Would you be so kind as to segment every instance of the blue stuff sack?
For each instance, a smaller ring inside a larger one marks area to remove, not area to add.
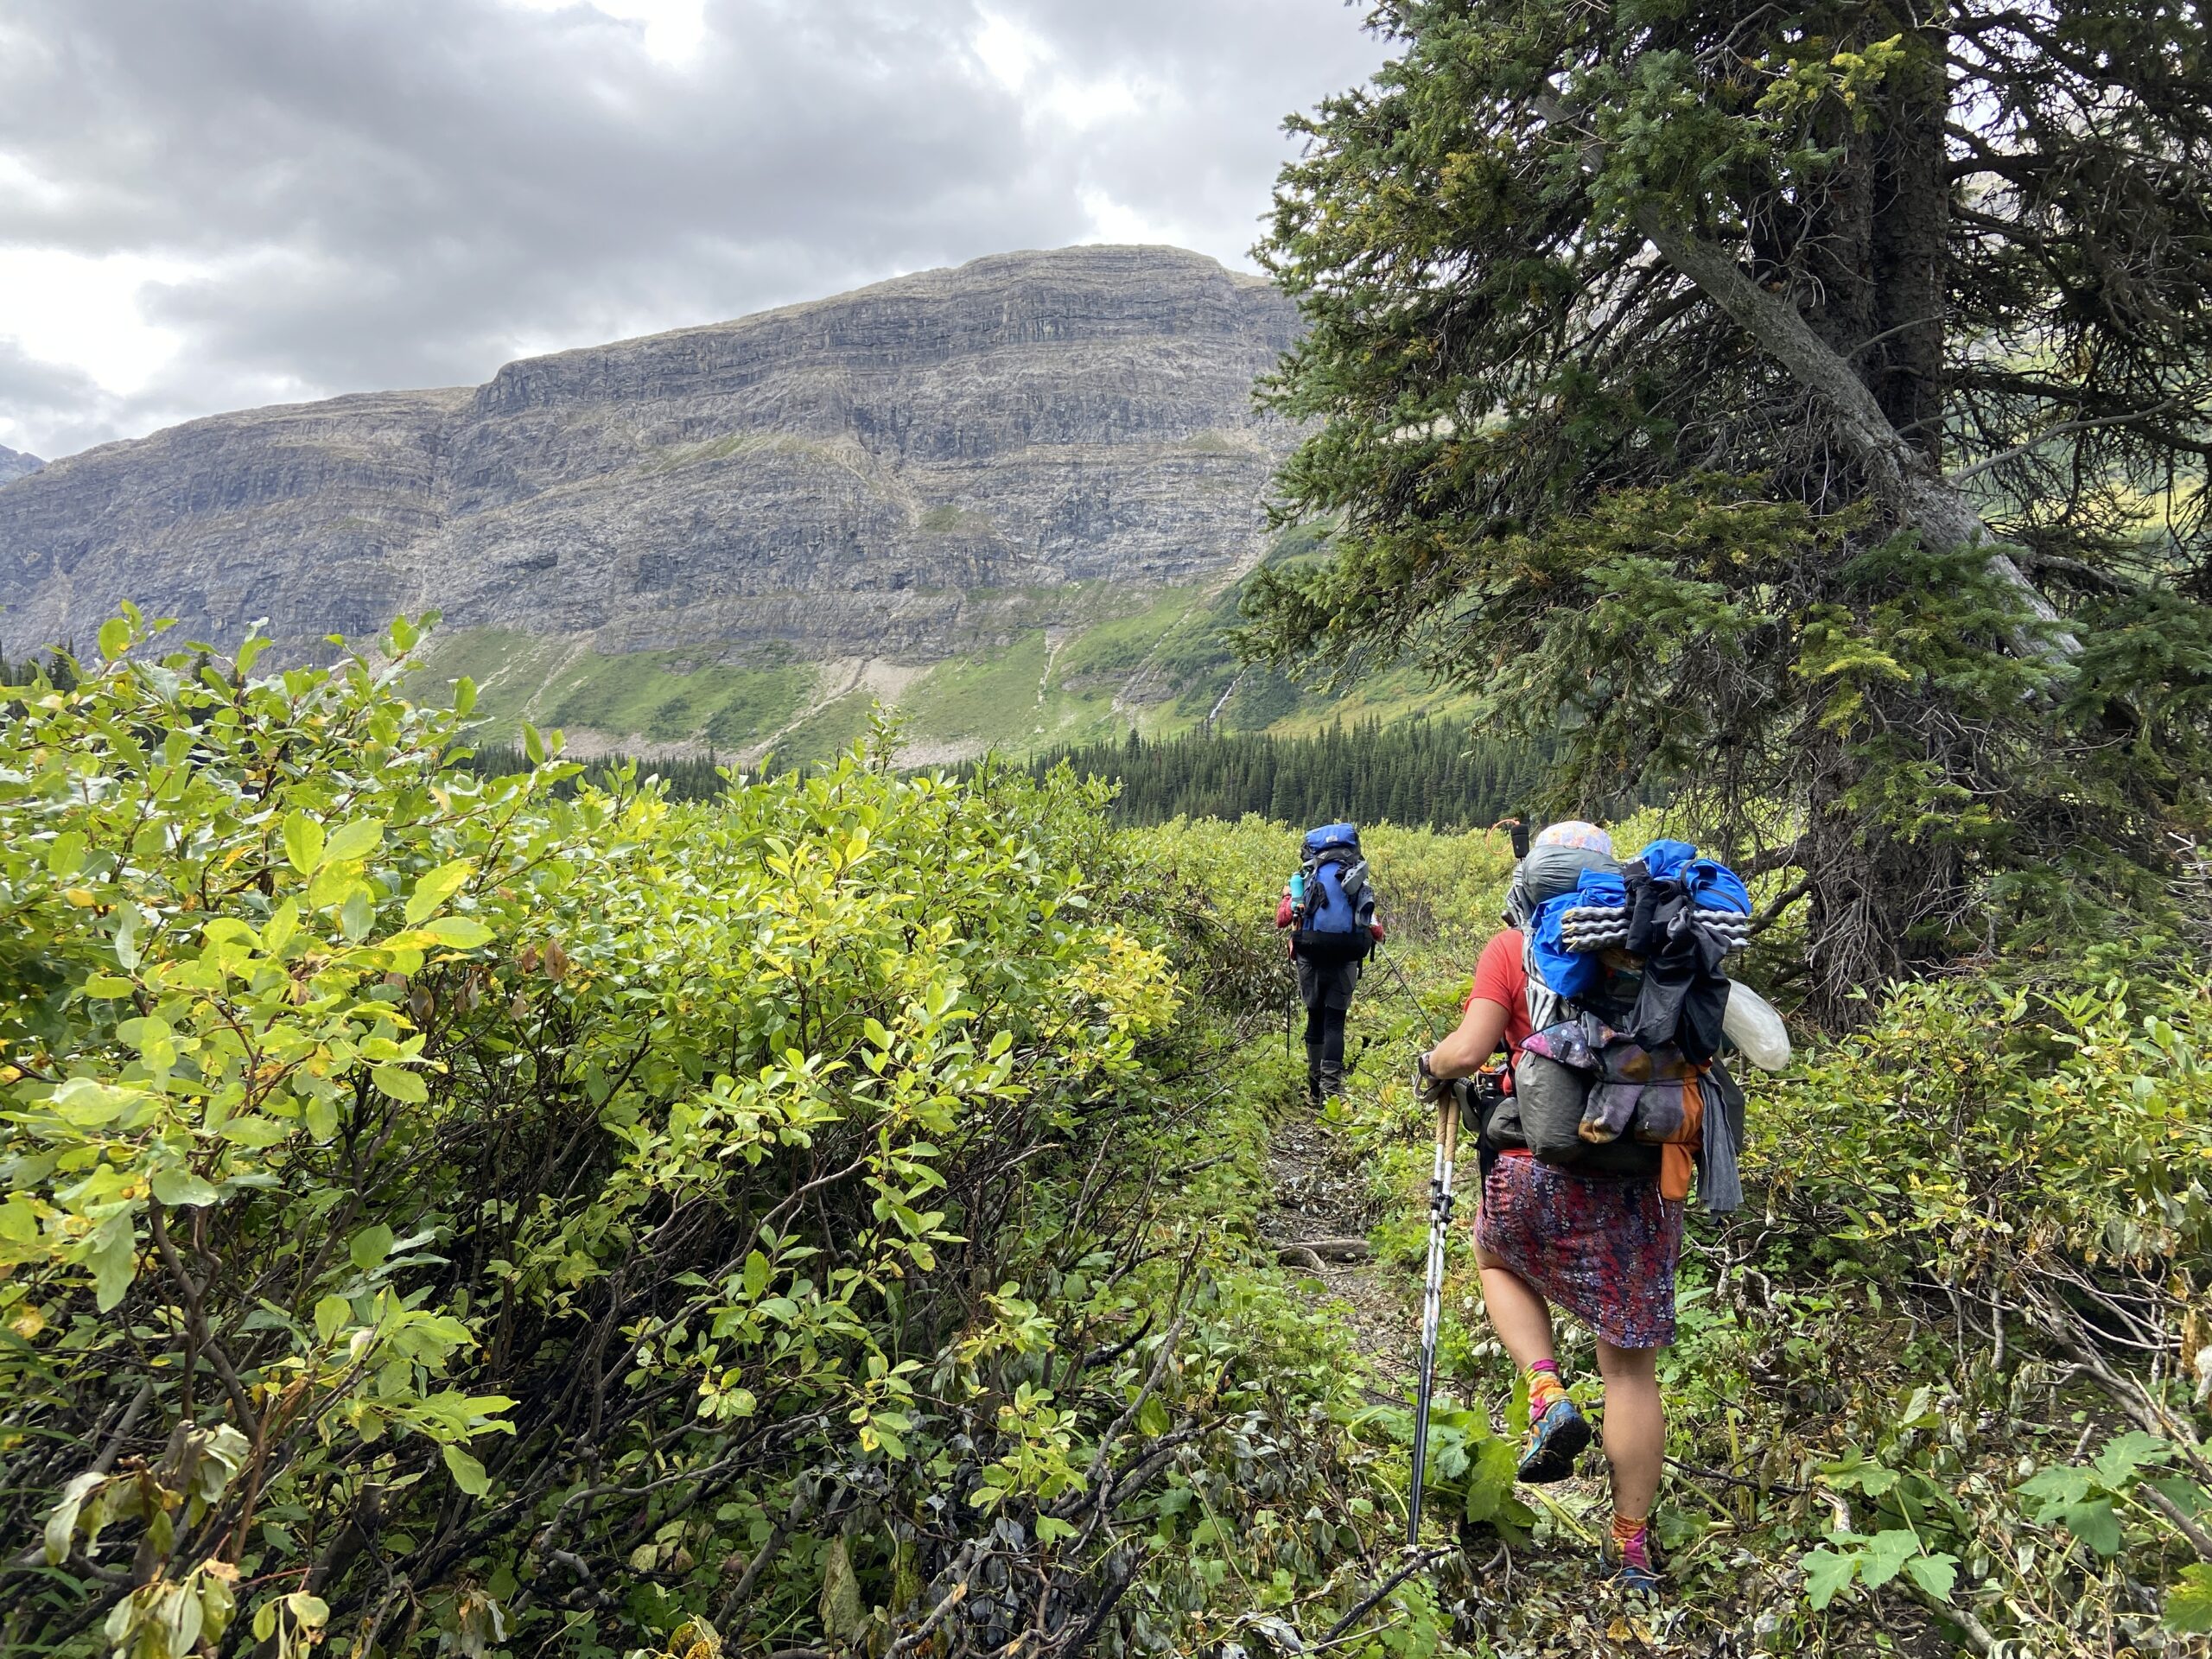
[[[1624,906],[1627,902],[1627,891],[1624,880],[1618,869],[1590,868],[1581,872],[1572,898],[1577,906]]]
[[[1685,867],[1700,857],[1695,845],[1680,840],[1662,838],[1652,841],[1637,856],[1644,865],[1652,880],[1660,881],[1681,878]]]
[[[1594,992],[1602,982],[1606,970],[1600,956],[1568,950],[1561,936],[1561,920],[1566,911],[1587,901],[1579,887],[1576,891],[1552,897],[1538,907],[1528,928],[1529,965],[1548,988],[1570,1001],[1577,1001]],[[1599,872],[1585,872],[1585,880]]]
[[[1681,873],[1685,893],[1694,908],[1708,910],[1726,910],[1750,916],[1752,907],[1746,887],[1732,869],[1713,859],[1700,857],[1691,861]]]

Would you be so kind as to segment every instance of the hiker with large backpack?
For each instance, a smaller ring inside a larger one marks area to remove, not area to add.
[[[1482,1175],[1474,1236],[1484,1300],[1491,1326],[1528,1382],[1530,1426],[1518,1474],[1533,1484],[1566,1478],[1592,1432],[1560,1376],[1551,1317],[1556,1303],[1595,1330],[1615,1517],[1604,1559],[1612,1578],[1648,1595],[1659,1586],[1647,1527],[1664,1465],[1665,1428],[1655,1361],[1675,1335],[1675,1281],[1693,1167],[1708,1207],[1730,1209],[1739,1200],[1734,1155],[1742,1136],[1742,1095],[1716,1061],[1722,1031],[1761,1021],[1755,1041],[1779,1033],[1772,1009],[1719,974],[1719,959],[1749,937],[1749,897],[1734,874],[1681,842],[1656,842],[1624,868],[1602,829],[1575,821],[1545,829],[1513,873],[1503,929],[1482,950],[1460,1024],[1418,1062],[1424,1089],[1435,1096],[1487,1068],[1502,1047],[1510,1070],[1503,1088],[1486,1090],[1477,1139]]]
[[[1355,824],[1346,823],[1320,826],[1302,838],[1300,864],[1287,880],[1276,911],[1275,925],[1288,933],[1301,1003],[1306,1010],[1306,1042],[1309,1098],[1317,1105],[1342,1093],[1345,1030],[1350,1006],[1365,961],[1385,936]]]

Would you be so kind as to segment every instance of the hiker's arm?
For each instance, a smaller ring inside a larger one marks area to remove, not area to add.
[[[1471,1000],[1459,1026],[1430,1052],[1427,1058],[1431,1074],[1442,1079],[1468,1077],[1481,1069],[1499,1046],[1504,1033],[1509,1013],[1503,1005],[1479,997]]]
[[[1280,930],[1290,927],[1295,918],[1295,911],[1289,893],[1287,888],[1280,899],[1275,917],[1275,925]]]

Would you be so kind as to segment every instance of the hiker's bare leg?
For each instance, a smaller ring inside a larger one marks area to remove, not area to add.
[[[1477,1253],[1485,1310],[1493,1330],[1520,1371],[1525,1373],[1537,1362],[1554,1359],[1554,1336],[1548,1305],[1537,1293],[1510,1269],[1494,1263],[1479,1249]]]
[[[1619,1349],[1600,1338],[1598,1344],[1599,1367],[1604,1384],[1603,1445],[1611,1469],[1615,1512],[1639,1519],[1649,1516],[1658,1488],[1664,1461],[1664,1415],[1656,1371],[1656,1349]]]

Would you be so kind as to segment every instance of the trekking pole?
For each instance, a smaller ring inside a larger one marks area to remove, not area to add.
[[[1460,1103],[1460,1090],[1455,1084],[1437,1103],[1437,1131],[1431,1188],[1430,1229],[1425,1282],[1407,1541],[1409,1548],[1418,1548],[1427,1459],[1427,1441],[1433,1389],[1435,1361],[1448,1231],[1453,1207],[1452,1183]]]
[[[1395,980],[1398,988],[1420,1019],[1427,1031],[1431,1048],[1441,1041],[1427,1010],[1394,959],[1385,957],[1379,944],[1374,953],[1374,959],[1383,961]]]

